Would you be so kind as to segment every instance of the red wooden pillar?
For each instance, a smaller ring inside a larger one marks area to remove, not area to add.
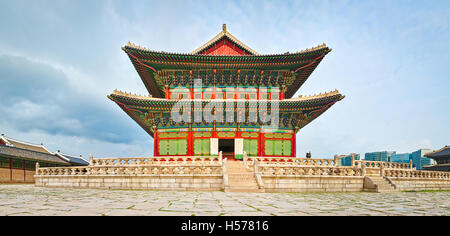
[[[170,87],[166,86],[165,94],[165,98],[168,99],[169,99],[169,88]]]
[[[213,127],[212,138],[218,138],[216,130],[215,123]]]
[[[292,138],[292,157],[296,157],[296,136],[295,131]]]
[[[193,143],[194,143],[192,127],[189,127],[188,134],[187,151],[188,156],[194,156],[194,147]]]
[[[260,132],[259,135],[258,141],[259,145],[258,156],[263,156],[264,154],[264,140],[263,136],[264,134]]]
[[[158,143],[158,134],[157,130],[155,130],[154,135],[154,156],[159,156]]]

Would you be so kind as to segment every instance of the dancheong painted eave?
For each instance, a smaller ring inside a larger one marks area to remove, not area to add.
[[[183,100],[172,100],[160,98],[154,98],[150,96],[141,96],[115,90],[108,98],[115,102],[122,109],[145,130],[152,136],[156,126],[157,120],[166,117],[170,117],[172,108],[177,102],[195,104],[192,102],[201,102],[203,107],[210,102],[230,102],[235,103],[233,107],[237,108],[241,106],[248,111],[249,107],[254,107],[253,101],[249,100],[232,99],[228,100],[189,99]],[[309,96],[300,96],[296,98],[287,99],[275,101],[271,100],[266,100],[268,109],[272,103],[278,103],[278,109],[280,116],[280,124],[286,122],[293,125],[293,129],[297,132],[313,120],[321,115],[333,105],[345,97],[336,90],[331,92]],[[195,123],[190,124],[183,124],[186,126],[195,125]],[[202,123],[198,126],[204,126],[209,124]]]
[[[294,71],[301,68],[301,66],[310,63],[314,60],[321,58],[332,50],[324,44],[305,50],[294,53],[259,55],[210,55],[183,53],[178,53],[159,51],[155,51],[130,43],[121,48],[128,54],[133,62],[142,62],[153,68],[154,72],[165,69],[220,69],[263,70],[287,70]]]

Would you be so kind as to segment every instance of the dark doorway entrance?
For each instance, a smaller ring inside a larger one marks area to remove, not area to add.
[[[218,150],[219,152],[222,151],[223,158],[234,159],[234,155],[235,145],[234,139],[219,139],[219,145]]]

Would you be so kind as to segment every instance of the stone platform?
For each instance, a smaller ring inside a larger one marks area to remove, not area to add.
[[[295,158],[279,157],[247,157],[244,152],[243,161],[233,161],[222,158],[221,154],[216,156],[176,157],[122,158],[109,158],[97,159],[91,158],[89,166],[77,167],[56,167],[42,168],[36,167],[35,185],[39,187],[61,187],[82,188],[150,190],[174,190],[211,191],[223,190],[227,192],[359,192],[363,191],[376,192],[395,192],[413,190],[450,190],[450,172],[420,171],[412,168],[410,164],[384,162],[356,161],[350,166],[337,166],[336,160],[328,159]]]

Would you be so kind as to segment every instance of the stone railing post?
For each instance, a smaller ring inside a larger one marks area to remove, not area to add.
[[[248,168],[247,159],[247,155],[245,150],[243,153],[243,158],[244,166]]]
[[[227,161],[226,157],[224,160],[223,158],[222,164],[222,168],[223,182],[223,186],[224,192],[228,187],[228,175],[226,165]],[[219,156],[222,156],[222,152],[219,152]]]
[[[354,166],[354,160],[355,162],[354,158],[355,160],[353,153],[351,156],[351,166]]]
[[[361,165],[362,172],[362,176],[366,176],[366,165]]]
[[[338,166],[338,155],[334,155],[334,166]]]
[[[38,161],[37,163],[36,161],[35,170],[35,174],[37,175],[39,171],[40,166]]]
[[[93,166],[94,162],[92,153],[91,155],[90,153],[89,160],[89,165],[92,166]]]
[[[258,168],[259,170],[259,163],[256,158],[255,158],[253,162],[253,169],[254,173],[257,183],[259,189],[264,189],[264,182],[263,182],[260,174]]]
[[[219,154],[219,159],[220,163],[223,163],[224,160],[223,159],[222,151],[220,151]]]
[[[383,177],[384,177],[384,165],[380,165],[380,176]]]

